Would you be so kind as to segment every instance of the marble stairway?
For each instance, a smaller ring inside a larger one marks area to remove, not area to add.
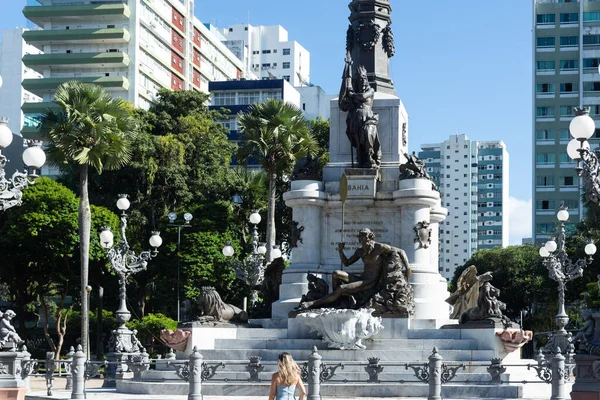
[[[459,372],[454,381],[443,385],[442,395],[446,398],[523,398],[523,385],[492,385],[485,366],[474,366],[470,363],[489,363],[491,358],[498,356],[496,347],[486,345],[477,334],[458,329],[411,329],[407,326],[387,326],[388,332],[365,342],[367,350],[342,350],[330,349],[317,336],[290,323],[288,330],[279,323],[272,327],[263,328],[264,322],[250,321],[255,323],[249,327],[212,328],[193,328],[193,343],[188,343],[188,355],[194,345],[199,346],[207,366],[214,366],[221,362],[226,362],[226,368],[216,367],[216,375],[203,384],[203,394],[217,396],[258,396],[267,394],[271,376],[276,370],[277,355],[286,350],[302,365],[316,346],[325,364],[331,367],[343,362],[343,367],[338,367],[333,378],[322,386],[321,395],[341,398],[378,396],[383,397],[427,397],[428,386],[416,379],[411,369],[406,370],[403,366],[385,366],[379,377],[382,383],[366,383],[369,377],[364,368],[369,358],[378,358],[383,362],[403,364],[407,363],[422,364],[427,363],[433,347],[437,347],[444,360],[453,364],[464,363],[467,369]],[[118,391],[130,393],[156,393],[155,384],[159,384],[161,393],[187,393],[187,384],[177,378],[173,371],[150,371],[144,373],[144,382],[123,381],[118,383]],[[245,382],[249,377],[246,367],[251,356],[260,356],[264,368],[259,374],[260,382]],[[522,381],[530,373],[524,368],[518,371],[509,371],[503,375],[503,380]],[[179,353],[177,359],[186,359],[187,354]]]

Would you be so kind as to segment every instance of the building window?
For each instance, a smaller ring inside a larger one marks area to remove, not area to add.
[[[281,77],[285,80],[289,82],[291,77],[288,75],[284,75]]]
[[[574,108],[577,106],[560,106],[560,116],[563,117],[569,117],[574,116]]]
[[[564,186],[573,186],[574,184],[574,178],[571,176],[565,176],[564,179]]]
[[[284,48],[282,51],[282,55],[290,55],[291,53],[291,49],[289,48]]]
[[[560,46],[563,47],[569,47],[578,46],[579,44],[579,36],[561,36],[560,39]]]
[[[536,116],[539,117],[554,117],[555,113],[554,112],[554,107],[537,107],[536,110]]]
[[[536,93],[539,94],[544,94],[553,95],[555,92],[555,85],[552,83],[539,83],[537,84],[536,85]]]
[[[536,130],[536,140],[540,140],[544,141],[548,140],[552,140],[554,139],[553,135],[554,136],[552,131],[545,129],[539,129],[541,130]]]
[[[561,24],[566,23],[566,24],[571,23],[577,23],[579,20],[579,14],[577,13],[561,13],[560,16],[560,22]]]
[[[600,35],[584,35],[583,38],[583,45],[586,46],[596,46],[600,45]]]
[[[591,91],[600,91],[600,82],[583,82],[583,88],[584,92]]]
[[[584,12],[583,15],[583,21],[585,22],[600,21],[600,12]]]
[[[270,54],[271,52],[271,50],[262,50],[262,54]]]
[[[290,67],[290,62],[283,62],[282,64],[282,68],[285,69],[289,69]]]
[[[575,70],[579,68],[579,61],[577,60],[561,60],[560,63],[560,70]]]
[[[555,14],[538,14],[536,17],[536,23],[542,25],[550,24],[554,24],[555,22]]]
[[[569,82],[565,82],[560,84],[560,93],[571,93],[576,91],[576,89],[577,85],[573,83]]]
[[[539,71],[550,71],[555,69],[555,61],[537,61],[536,64],[536,69]]]
[[[592,68],[597,69],[599,65],[599,59],[597,58],[584,58],[583,61],[583,67],[584,69],[588,68]]]
[[[547,48],[554,47],[555,45],[555,37],[551,36],[553,37],[538,37],[536,40],[536,47],[539,48]],[[585,40],[585,35],[584,38]]]
[[[554,164],[555,162],[556,155],[553,153],[539,153],[537,154],[536,155],[536,164],[541,165],[543,165]]]

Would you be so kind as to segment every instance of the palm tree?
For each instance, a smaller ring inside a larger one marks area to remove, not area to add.
[[[48,158],[51,163],[60,167],[69,164],[79,169],[80,180],[79,225],[81,273],[81,341],[84,352],[88,352],[89,307],[86,289],[88,282],[89,256],[91,221],[88,187],[88,169],[93,168],[100,174],[105,170],[117,169],[127,164],[131,158],[131,141],[137,127],[136,121],[132,115],[132,106],[120,99],[113,99],[102,87],[75,81],[70,81],[59,86],[54,96],[54,102],[61,106],[59,111],[48,110],[41,118],[41,131],[48,144]]]
[[[311,132],[301,110],[293,104],[274,99],[270,99],[263,103],[256,103],[250,106],[248,112],[238,114],[238,124],[243,134],[242,140],[244,143],[238,152],[238,159],[245,164],[251,157],[259,160],[268,176],[269,184],[269,192],[266,241],[267,245],[266,261],[271,262],[271,251],[275,243],[275,217],[276,183],[277,177],[281,175],[290,174],[297,160],[308,155],[315,155],[318,145]]]

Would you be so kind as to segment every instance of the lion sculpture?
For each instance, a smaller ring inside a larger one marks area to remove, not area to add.
[[[208,322],[212,321],[221,322],[231,322],[235,321],[240,322],[248,322],[248,314],[244,311],[230,304],[225,303],[221,298],[219,294],[214,287],[204,287],[201,289],[201,293],[197,298],[197,302],[200,312],[200,316],[199,320],[203,322]]]

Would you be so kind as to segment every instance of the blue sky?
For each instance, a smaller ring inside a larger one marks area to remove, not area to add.
[[[464,0],[457,2],[434,0],[427,2],[390,0],[397,54],[391,60],[391,73],[397,92],[409,114],[409,148],[418,152],[422,143],[442,142],[451,134],[465,134],[472,140],[504,140],[510,155],[510,193],[512,198],[511,242],[515,243],[531,229],[531,212],[531,200],[532,64],[531,37],[532,6],[530,0],[508,0],[496,1]],[[333,94],[338,92],[345,53],[345,34],[348,23],[348,0],[220,0],[195,0],[196,17],[219,27],[249,22],[254,25],[281,25],[288,30],[290,39],[298,41],[311,53],[311,81]],[[26,24],[21,12],[26,0],[2,0],[3,11],[0,15],[0,28],[9,28]]]

